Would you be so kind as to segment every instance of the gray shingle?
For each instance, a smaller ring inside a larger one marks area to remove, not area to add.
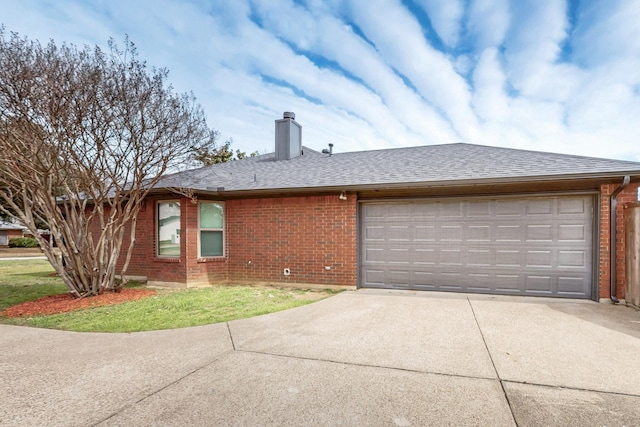
[[[275,161],[273,153],[255,157],[178,173],[163,179],[157,187],[179,187],[205,191],[223,187],[225,191],[242,191],[316,189],[327,187],[355,188],[373,185],[415,185],[421,183],[436,183],[486,181],[504,182],[513,180],[562,179],[581,177],[612,176],[618,174],[640,175],[640,163],[634,162],[503,148],[460,143],[452,144],[343,153],[328,156],[304,147],[304,155],[291,160]]]

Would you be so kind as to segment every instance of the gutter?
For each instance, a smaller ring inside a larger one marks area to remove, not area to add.
[[[617,230],[617,195],[624,190],[630,183],[634,183],[640,181],[640,178],[635,178],[631,181],[630,175],[624,176],[623,181],[617,189],[610,195],[610,277],[610,299],[615,304],[619,303],[619,299],[617,297],[616,285],[617,267],[617,258],[616,254],[617,244],[617,238],[616,234]]]

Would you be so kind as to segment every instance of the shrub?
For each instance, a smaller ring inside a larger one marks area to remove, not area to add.
[[[38,247],[38,242],[35,238],[29,237],[23,237],[21,238],[16,238],[10,239],[9,243],[9,247],[15,248],[19,247],[24,248],[33,248]]]

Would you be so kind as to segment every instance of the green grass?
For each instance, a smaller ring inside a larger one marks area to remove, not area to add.
[[[45,260],[4,261],[0,260],[0,311],[4,310],[9,307],[23,302],[37,299],[49,295],[64,293],[68,290],[59,277],[51,276],[54,271],[50,264]]]
[[[293,290],[244,286],[222,286],[209,288],[182,290],[159,290],[157,295],[139,300],[118,304],[53,315],[24,318],[9,318],[0,316],[0,323],[84,332],[130,332],[178,328],[223,322],[270,313],[304,305],[335,294],[335,291],[315,291]],[[47,276],[53,271],[46,261],[1,261],[0,266],[0,310],[27,300],[36,299],[42,296],[66,292],[66,288],[61,283],[60,279]],[[14,295],[9,299],[8,294]]]

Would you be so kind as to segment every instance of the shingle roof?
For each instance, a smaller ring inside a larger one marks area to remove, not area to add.
[[[575,178],[608,177],[625,174],[640,175],[640,162],[635,162],[513,149],[460,143],[344,153],[337,153],[330,156],[304,147],[302,156],[289,160],[276,161],[273,153],[245,159],[182,172],[164,178],[157,187],[179,187],[205,191],[214,191],[219,187],[224,187],[224,191],[255,191],[317,189],[329,187],[352,189],[390,185],[414,185],[440,183],[503,182],[566,179]]]
[[[4,221],[0,221],[0,230],[27,230],[28,228],[19,224]]]

